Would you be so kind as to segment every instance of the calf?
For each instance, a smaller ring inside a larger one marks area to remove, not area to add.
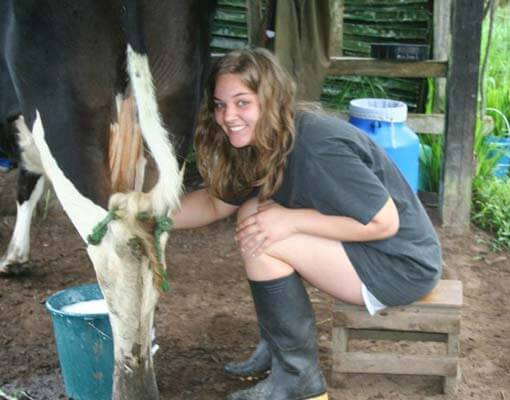
[[[45,176],[51,183],[65,211],[84,240],[96,236],[87,248],[108,306],[114,339],[115,368],[113,399],[158,399],[158,394],[150,350],[150,334],[158,292],[155,275],[164,279],[166,266],[157,249],[164,248],[168,234],[153,235],[145,230],[150,224],[139,221],[141,215],[150,221],[163,219],[178,206],[181,183],[178,159],[184,156],[190,144],[199,104],[204,72],[207,66],[210,24],[215,2],[210,0],[105,0],[3,0],[0,4],[0,47],[21,115],[15,121],[22,163],[20,182],[27,187],[26,194],[18,197],[20,226],[28,222],[35,203],[42,193]],[[17,221],[14,237],[0,268],[6,270],[26,261],[28,249],[27,229],[18,228]],[[152,182],[144,175],[145,154],[142,141],[135,138],[138,131],[142,134],[144,142],[151,155],[148,163],[156,166],[158,172]],[[114,219],[98,233],[98,224],[109,219]],[[132,190],[146,186],[146,192]]]

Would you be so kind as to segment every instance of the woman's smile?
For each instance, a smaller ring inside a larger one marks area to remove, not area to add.
[[[260,115],[260,108],[258,98],[255,92],[245,86],[238,75],[234,74],[222,74],[217,79],[214,94],[215,116],[216,121],[221,127],[232,145],[237,148],[241,148],[253,144],[255,139],[255,128]]]

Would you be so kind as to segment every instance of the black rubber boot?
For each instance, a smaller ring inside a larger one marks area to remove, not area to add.
[[[271,373],[267,379],[248,389],[231,394],[227,399],[232,400],[328,400],[326,384],[319,365],[314,313],[308,295],[300,277],[295,273],[287,277],[265,282],[249,281],[261,331],[262,337],[269,345],[272,356],[272,366]]]
[[[271,366],[271,352],[268,343],[263,339],[261,339],[258,344],[256,349],[247,360],[240,362],[232,362],[228,363],[223,367],[226,374],[233,378],[237,378],[243,380],[257,380],[266,377],[270,370]]]

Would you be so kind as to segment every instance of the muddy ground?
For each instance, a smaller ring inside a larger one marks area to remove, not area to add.
[[[245,387],[249,384],[228,379],[222,372],[223,362],[248,356],[258,339],[257,327],[247,284],[233,238],[233,219],[191,231],[173,233],[167,251],[170,279],[174,290],[160,299],[156,317],[159,351],[154,358],[161,399],[211,400],[224,399],[227,393]],[[469,236],[451,237],[438,227],[443,244],[445,264],[445,278],[462,280],[464,287],[464,302],[461,339],[461,363],[462,377],[458,392],[454,397],[441,395],[441,379],[436,377],[364,375],[351,375],[341,388],[330,388],[330,397],[335,400],[398,399],[444,399],[503,400],[510,398],[510,253],[491,253],[487,247],[488,236],[474,228]],[[50,317],[44,307],[45,300],[58,290],[95,281],[94,271],[86,255],[84,245],[57,203],[53,200],[46,219],[35,218],[32,231],[32,268],[27,275],[0,279],[0,389],[6,392],[24,390],[34,399],[66,399],[61,377]],[[328,375],[331,365],[331,298],[310,288],[310,293],[317,315],[321,361],[324,372]],[[6,249],[15,220],[15,171],[0,174],[0,253]],[[445,351],[421,344],[403,342],[393,348],[398,351],[426,352]],[[358,345],[380,350],[369,342]],[[437,211],[431,207],[430,212],[434,218]]]

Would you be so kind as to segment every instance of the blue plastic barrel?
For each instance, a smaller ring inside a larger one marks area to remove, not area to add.
[[[385,150],[388,155],[398,167],[413,191],[418,192],[419,174],[419,161],[420,145],[418,137],[406,124],[407,116],[407,105],[403,102],[386,99],[355,99],[350,102],[349,112],[350,116],[349,121],[366,133]]]
[[[508,178],[508,174],[510,166],[510,137],[487,136],[488,142],[495,145],[495,151],[498,153],[497,156],[499,158],[493,171],[493,176],[503,179]]]
[[[88,314],[76,313],[63,310],[65,306],[85,301],[102,299],[103,296],[97,284],[92,284],[65,289],[51,296],[46,303],[46,307],[52,317],[53,326],[61,369],[67,395],[74,400],[110,400],[112,395],[114,358],[111,326],[107,314]]]

